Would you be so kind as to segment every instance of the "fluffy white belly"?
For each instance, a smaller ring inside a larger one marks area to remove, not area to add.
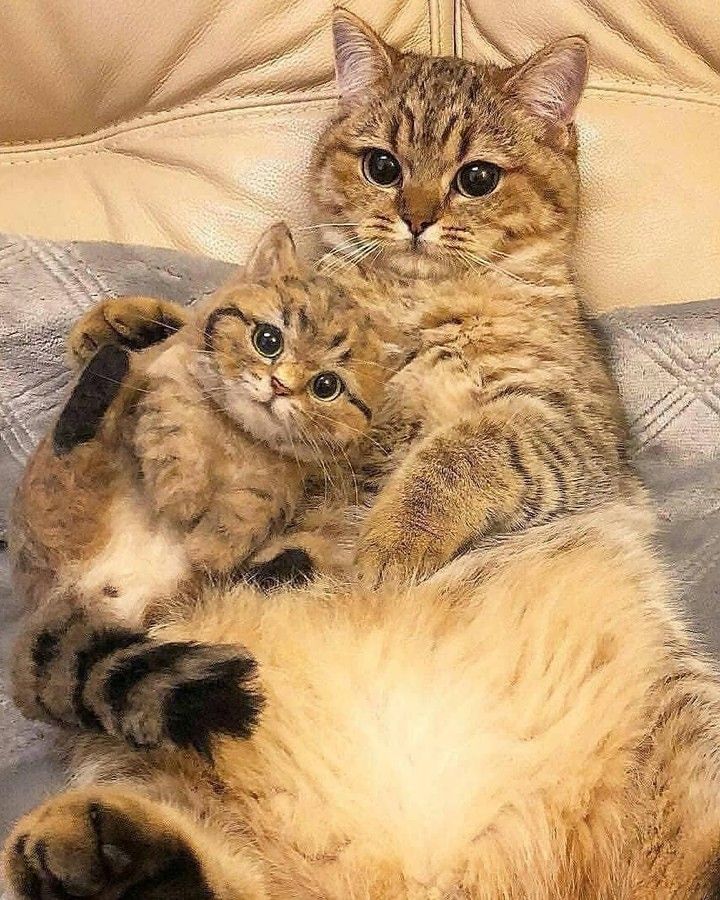
[[[179,534],[171,527],[153,517],[139,496],[133,494],[127,498],[115,501],[108,515],[111,523],[110,536],[104,547],[76,577],[76,584],[84,594],[102,597],[115,614],[129,622],[139,622],[146,605],[152,600],[171,596],[189,572],[189,563]]]

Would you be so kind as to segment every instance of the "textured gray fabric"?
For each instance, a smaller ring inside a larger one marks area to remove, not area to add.
[[[681,592],[701,636],[720,659],[720,615],[717,610],[720,557],[720,301],[614,312],[599,321],[624,398],[635,443],[634,455],[639,468],[658,501],[663,541],[678,576]],[[0,530],[14,485],[30,450],[49,426],[71,380],[62,360],[64,337],[72,321],[99,298],[121,294],[147,294],[190,302],[209,292],[230,273],[226,264],[162,250],[101,244],[58,244],[0,235]],[[13,709],[0,681],[0,838],[10,822],[61,777],[51,751],[51,733],[24,721]],[[9,592],[6,563],[0,553],[0,664],[3,672],[20,608]]]

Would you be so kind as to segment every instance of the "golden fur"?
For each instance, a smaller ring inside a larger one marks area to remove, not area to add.
[[[17,585],[34,606],[54,593],[73,592],[85,598],[104,597],[108,605],[129,620],[140,621],[150,608],[154,617],[161,614],[162,604],[199,580],[204,573],[218,574],[240,569],[258,549],[282,532],[303,503],[311,515],[314,493],[325,472],[335,485],[351,483],[352,461],[367,430],[390,368],[390,347],[378,332],[378,313],[373,320],[370,305],[360,306],[341,286],[316,273],[301,279],[291,237],[284,226],[276,226],[262,239],[244,281],[234,281],[216,293],[168,341],[134,357],[132,371],[95,438],[60,454],[49,435],[29,464],[14,505],[11,548]],[[266,323],[286,342],[275,359],[263,357],[253,344],[255,331]],[[322,371],[343,379],[339,396],[324,401],[312,393],[313,380]]]
[[[349,588],[328,580],[263,598],[247,587],[207,591],[195,609],[144,633],[116,635],[104,650],[91,620],[69,629],[98,663],[84,672],[58,670],[55,691],[72,686],[78,707],[91,709],[106,734],[74,736],[74,790],[57,796],[19,822],[6,845],[5,872],[18,895],[56,899],[61,890],[104,897],[337,900],[710,900],[718,895],[720,693],[716,674],[692,646],[653,548],[653,515],[624,458],[622,420],[613,387],[580,311],[569,262],[578,203],[572,113],[585,79],[584,49],[577,39],[558,43],[513,72],[397,53],[342,11],[334,22],[342,107],[318,146],[315,169],[319,205],[341,224],[327,232],[333,268],[357,261],[400,316],[416,316],[423,328],[420,350],[392,383],[374,433],[382,447],[364,478],[380,490],[358,547],[365,584]],[[185,675],[153,661],[175,653],[181,640],[188,656],[229,652],[234,641],[257,660],[265,711],[250,741],[231,736],[217,724],[210,758],[179,748],[134,752],[119,741],[126,712],[134,722],[150,704],[153,679],[187,690]],[[64,634],[39,620],[26,642],[27,664],[17,691],[30,707],[46,687]],[[504,169],[494,193],[471,202],[452,193],[454,172],[472,158],[493,160]],[[397,186],[376,188],[363,181],[364,153],[375,146],[397,154],[404,175]],[[118,333],[100,310],[97,334]],[[122,695],[116,672],[129,677],[135,690]]]

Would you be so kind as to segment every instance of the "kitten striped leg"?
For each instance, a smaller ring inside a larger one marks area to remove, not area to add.
[[[9,836],[4,852],[3,867],[6,880],[17,900],[66,900],[71,897],[92,897],[102,900],[261,900],[265,895],[256,866],[248,856],[232,850],[223,837],[175,807],[151,800],[121,786],[111,788],[97,787],[60,793],[22,819]]]
[[[16,702],[26,715],[66,726],[101,731],[120,738],[137,748],[192,748],[209,757],[214,737],[222,734],[248,739],[257,721],[262,701],[257,689],[255,660],[240,647],[228,645],[207,645],[191,642],[163,642],[150,639],[142,632],[95,619],[76,607],[60,613],[55,605],[51,613],[41,610],[21,636],[16,647],[13,679]]]
[[[383,489],[364,526],[357,557],[362,574],[370,580],[429,575],[476,541],[491,535],[499,535],[550,522],[556,517],[581,510],[616,493],[626,472],[618,441],[605,421],[596,422],[572,408],[572,398],[519,391],[496,396],[473,418],[464,419],[434,433],[411,452]]]

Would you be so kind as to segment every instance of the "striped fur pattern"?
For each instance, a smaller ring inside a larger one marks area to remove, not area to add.
[[[376,308],[355,302],[352,282],[340,285],[319,274],[302,275],[288,230],[277,225],[262,238],[243,281],[235,279],[185,318],[185,325],[166,342],[139,355],[125,349],[141,341],[128,336],[143,321],[136,316],[121,330],[122,312],[114,314],[111,340],[121,347],[103,346],[80,378],[69,408],[62,415],[53,440],[48,436],[31,460],[15,501],[11,539],[16,585],[32,604],[42,603],[50,591],[75,593],[94,601],[101,597],[113,612],[131,623],[162,614],[163,606],[181,597],[206,575],[242,574],[254,553],[282,533],[319,484],[352,485],[353,463],[398,353],[395,344],[387,340],[390,327]],[[271,329],[278,342],[278,353],[263,357],[254,340],[259,328]],[[73,348],[96,347],[102,342],[97,332],[90,335],[87,321],[109,323],[93,315],[80,326],[81,339],[71,341]],[[125,380],[95,370],[108,359],[121,361],[132,370]],[[335,395],[317,397],[313,386],[318,377],[334,379],[339,386]],[[125,306],[136,313],[145,308],[131,300]],[[106,397],[108,383],[117,396]],[[92,435],[81,431],[91,421]]]
[[[190,660],[231,642],[256,659],[265,704],[250,741],[205,732],[196,745],[212,747],[212,758],[167,742],[141,753],[119,740],[116,720],[100,706],[94,713],[109,735],[87,731],[73,742],[74,789],[52,798],[18,823],[5,846],[5,872],[18,897],[46,900],[70,896],[284,900],[706,900],[718,897],[720,845],[720,695],[717,673],[696,649],[672,601],[672,588],[653,550],[653,515],[625,460],[623,420],[601,354],[582,318],[569,264],[578,204],[572,114],[584,81],[587,54],[578,39],[556,43],[514,71],[397,53],[347,12],[334,20],[341,109],[317,147],[315,184],[324,220],[340,223],[325,234],[338,283],[351,276],[343,264],[365,264],[367,290],[385,297],[397,318],[414,324],[421,342],[387,386],[387,402],[377,412],[364,469],[366,496],[377,496],[362,523],[358,559],[365,581],[353,588],[322,578],[300,590],[278,589],[270,599],[246,586],[206,591],[202,602],[157,625],[136,649],[185,646]],[[475,158],[502,169],[495,190],[472,201],[453,188],[458,169]],[[375,147],[395,154],[403,176],[391,185],[371,185],[365,177],[365,150]],[[93,661],[82,702],[106,695],[114,666],[133,645]],[[318,545],[332,555],[332,535],[340,536],[347,509],[340,503],[313,512]],[[34,667],[26,697],[50,703],[53,691]],[[165,684],[180,664],[171,660],[138,685]],[[24,652],[48,655],[40,621]],[[143,697],[151,720],[162,713],[152,692]],[[80,632],[71,623],[66,638],[89,648]]]
[[[49,610],[36,615],[37,627],[30,626],[20,640],[13,677],[16,703],[29,715],[66,727],[77,728],[114,735],[138,750],[162,747],[191,748],[204,755],[211,753],[211,739],[221,733],[244,739],[249,737],[258,719],[262,701],[256,685],[256,665],[251,656],[234,646],[202,646],[184,642],[158,642],[149,639],[145,633],[109,620],[97,609],[93,614],[79,605],[76,597],[56,598]]]

